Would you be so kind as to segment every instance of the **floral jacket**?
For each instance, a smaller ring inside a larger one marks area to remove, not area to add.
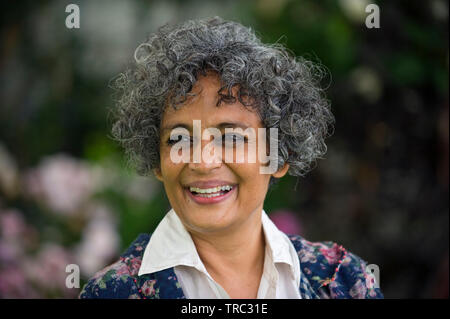
[[[371,276],[366,274],[366,262],[357,256],[347,251],[343,247],[331,242],[310,242],[297,235],[288,235],[298,253],[301,271],[299,292],[303,299],[331,298],[335,299],[352,298],[383,298],[380,289],[375,287]],[[175,275],[173,268],[167,269],[149,274],[138,276],[144,250],[151,236],[147,234],[141,234],[121,256],[118,261],[98,272],[89,280],[80,293],[79,298],[120,298],[143,299],[185,299],[182,289]]]

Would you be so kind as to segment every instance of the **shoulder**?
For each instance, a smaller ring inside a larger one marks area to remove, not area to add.
[[[288,235],[297,252],[299,258],[301,271],[306,277],[313,289],[323,298],[383,298],[381,291],[372,280],[374,276],[369,276],[366,272],[367,262],[358,256],[346,250],[343,246],[331,241],[315,242],[309,241],[298,235]]]
[[[140,298],[139,289],[136,283],[136,278],[141,264],[143,252],[150,238],[149,234],[140,234],[137,238],[120,257],[117,261],[94,274],[92,278],[90,278],[80,293],[79,298],[83,299],[96,298]]]

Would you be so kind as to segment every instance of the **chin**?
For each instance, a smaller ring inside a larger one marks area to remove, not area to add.
[[[233,224],[233,220],[229,220],[231,216],[226,216],[231,211],[226,209],[214,210],[216,209],[205,209],[197,210],[194,215],[190,214],[186,216],[185,220],[188,224],[189,228],[195,231],[202,232],[208,232],[219,231],[227,228]]]

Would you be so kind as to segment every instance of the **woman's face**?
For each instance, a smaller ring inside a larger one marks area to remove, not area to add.
[[[225,144],[217,146],[220,150],[212,163],[207,163],[202,159],[200,163],[193,163],[193,153],[191,144],[191,157],[189,163],[175,163],[171,158],[171,150],[176,142],[170,141],[171,131],[185,127],[193,137],[193,120],[201,120],[201,133],[207,128],[218,128],[224,140],[225,127],[234,128],[252,128],[256,133],[258,128],[262,128],[262,122],[256,112],[243,106],[237,99],[233,104],[221,103],[219,107],[216,106],[219,97],[217,93],[220,88],[220,81],[217,75],[210,73],[206,76],[200,76],[192,91],[197,94],[177,110],[172,107],[167,107],[161,122],[160,159],[160,169],[155,170],[156,177],[163,182],[170,204],[188,230],[202,233],[221,232],[238,228],[242,224],[258,220],[268,188],[270,177],[281,177],[287,172],[288,164],[281,170],[272,175],[260,173],[260,163],[257,155],[255,163],[248,162],[248,144],[252,141],[245,142],[244,153],[244,163],[228,162],[224,155]],[[206,145],[211,142],[212,140],[202,140],[198,147],[204,150]],[[220,185],[224,188],[217,189]],[[258,138],[254,143],[258,144]]]

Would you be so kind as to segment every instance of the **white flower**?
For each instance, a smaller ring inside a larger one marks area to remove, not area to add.
[[[64,155],[56,155],[45,159],[38,167],[27,174],[25,180],[25,187],[32,196],[41,200],[50,208],[56,212],[68,215],[75,213],[90,197],[96,191],[100,185],[100,175],[86,163],[77,160]]]

